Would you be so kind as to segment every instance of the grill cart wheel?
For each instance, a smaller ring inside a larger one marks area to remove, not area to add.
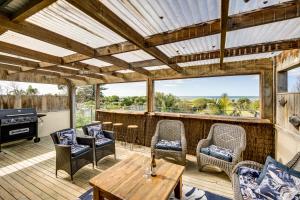
[[[38,137],[37,136],[34,140],[34,143],[36,143],[40,142],[40,138]]]

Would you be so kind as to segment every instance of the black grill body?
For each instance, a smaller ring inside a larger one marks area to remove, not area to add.
[[[1,149],[1,144],[22,139],[31,139],[35,138],[35,142],[39,142],[38,133],[38,119],[36,110],[32,108],[27,108],[25,109],[6,109],[0,110],[0,151]]]

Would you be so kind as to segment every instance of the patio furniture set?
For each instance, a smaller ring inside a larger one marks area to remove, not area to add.
[[[245,130],[241,127],[236,125],[216,123],[212,125],[207,138],[199,141],[196,151],[197,161],[199,172],[206,165],[214,165],[220,168],[229,176],[232,181],[235,199],[276,199],[275,197],[282,195],[293,195],[300,198],[300,151],[286,166],[276,161],[269,156],[266,161],[265,166],[252,161],[242,161],[243,153],[246,147],[246,135]],[[127,131],[126,138],[123,132],[123,123],[107,123],[95,122],[82,127],[85,136],[77,137],[74,129],[66,129],[51,134],[56,150],[56,177],[57,175],[57,170],[63,170],[70,174],[72,180],[75,173],[82,167],[87,164],[92,163],[93,167],[101,159],[108,155],[114,155],[116,160],[115,143],[115,136],[125,140],[129,136],[136,138],[132,141],[137,141],[137,125],[129,125]],[[174,158],[183,167],[178,169],[181,173],[172,181],[172,185],[167,192],[168,195],[180,182],[181,177],[186,161],[187,146],[184,125],[181,121],[175,120],[162,120],[157,123],[156,129],[151,141],[151,154],[158,158]],[[93,178],[90,183],[94,188],[94,193],[99,199],[103,199],[103,196],[108,197],[112,195],[109,191],[114,189],[110,187],[103,189],[103,184],[99,184],[108,173],[101,174]],[[133,166],[125,165],[131,169],[130,167],[141,167],[142,160],[140,159],[133,162]],[[123,166],[119,164],[108,170],[116,170],[122,172]],[[278,184],[282,184],[286,191],[278,189]],[[113,131],[102,130],[103,127],[111,127]],[[154,187],[159,187],[159,184],[167,184],[163,182],[159,182]],[[119,184],[115,182],[115,187]],[[135,173],[143,173],[139,171]],[[275,181],[277,185],[273,185]],[[143,196],[143,193],[138,194]],[[99,188],[101,186],[101,193]],[[171,164],[175,166],[179,165]]]

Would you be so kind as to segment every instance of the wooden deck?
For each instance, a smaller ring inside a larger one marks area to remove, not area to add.
[[[40,143],[35,144],[31,141],[25,141],[4,146],[0,155],[0,199],[8,200],[15,199],[76,199],[90,187],[88,183],[89,179],[100,173],[113,165],[117,162],[127,157],[134,152],[150,155],[150,149],[145,147],[141,148],[136,148],[133,152],[117,143],[117,161],[111,155],[101,161],[98,168],[93,169],[91,164],[84,167],[75,174],[73,184],[70,180],[68,175],[64,171],[59,171],[57,179],[55,176],[55,153],[53,144],[49,137],[43,137]],[[196,158],[193,156],[188,156],[188,164],[183,176],[183,183],[187,185],[193,186],[231,198],[232,194],[231,184],[228,177],[223,173],[218,172],[211,168],[207,168],[205,173],[196,171]]]

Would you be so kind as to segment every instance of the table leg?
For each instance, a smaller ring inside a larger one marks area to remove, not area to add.
[[[178,199],[181,199],[182,197],[182,177],[181,175],[176,186],[174,190],[175,197]]]
[[[101,194],[100,190],[96,187],[94,187],[93,192],[93,199],[96,200],[104,200],[104,198]]]

